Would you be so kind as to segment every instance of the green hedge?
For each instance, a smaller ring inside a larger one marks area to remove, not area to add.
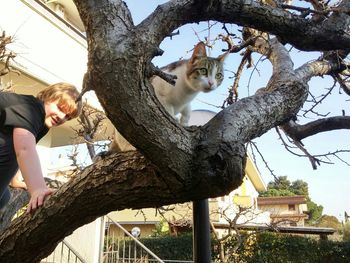
[[[174,259],[183,260],[192,260],[192,234],[184,234],[177,237],[171,236],[167,236],[147,238],[141,238],[138,240],[159,257],[164,260]],[[111,254],[113,249],[113,256],[111,255],[109,256],[110,260],[106,263],[114,263],[113,258],[116,258],[119,250],[119,257],[123,257],[124,254],[127,258],[130,252],[131,257],[135,256],[140,257],[141,250],[132,239],[128,238],[114,240],[113,238],[107,237],[108,241],[108,250]],[[106,241],[105,244],[105,251],[106,249]],[[137,249],[134,248],[137,246]]]
[[[176,237],[172,236],[157,237],[149,238],[144,238],[140,239],[141,242],[159,257],[164,260],[170,260],[174,259],[181,260],[192,260],[193,256],[192,243],[192,234],[183,234]]]
[[[258,263],[319,263],[346,263],[350,262],[350,242],[341,242],[318,240],[297,236],[283,234],[269,233],[262,233],[256,236],[256,241],[249,246],[240,247],[239,258],[236,259],[237,262]]]
[[[249,263],[350,263],[350,242],[340,242],[321,240],[283,234],[264,232],[251,237],[252,239],[248,240],[247,243],[240,247],[236,255],[230,258],[230,262]],[[182,260],[192,260],[192,234],[184,234],[177,237],[170,236],[147,238],[142,238],[139,240],[159,257],[165,260],[173,259]],[[220,262],[214,260],[217,252],[214,248],[212,251],[213,262]],[[125,241],[132,246],[133,241]],[[215,249],[215,241],[212,241],[213,246]]]

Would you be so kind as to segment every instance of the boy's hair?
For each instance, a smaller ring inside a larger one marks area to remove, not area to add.
[[[61,82],[63,83],[57,83],[49,86],[37,94],[37,98],[44,102],[49,102],[58,101],[57,105],[62,109],[62,111],[68,115],[70,119],[77,117],[80,113],[82,108],[82,103],[81,99],[77,100],[79,93],[76,87],[70,84]]]

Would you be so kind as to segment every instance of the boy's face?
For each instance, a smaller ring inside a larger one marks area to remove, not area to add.
[[[70,119],[70,116],[64,112],[62,108],[57,104],[58,102],[58,100],[50,102],[46,102],[44,103],[45,107],[45,124],[47,128],[51,128],[55,126],[58,126]]]

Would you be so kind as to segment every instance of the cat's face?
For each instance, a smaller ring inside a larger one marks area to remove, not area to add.
[[[197,58],[193,63],[188,63],[187,74],[188,80],[191,87],[193,89],[196,91],[209,92],[216,89],[222,82],[224,77],[223,67],[223,63],[219,59],[208,57]]]
[[[196,91],[209,92],[217,88],[222,83],[224,76],[224,72],[223,65],[226,54],[222,55],[217,58],[208,57],[206,54],[205,46],[201,41],[194,49],[191,59],[187,62],[187,76],[188,82],[191,88]]]

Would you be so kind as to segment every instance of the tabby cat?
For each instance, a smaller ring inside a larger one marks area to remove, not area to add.
[[[159,77],[154,77],[151,81],[158,99],[165,108],[169,114],[175,118],[177,114],[181,114],[180,123],[185,126],[188,125],[191,109],[190,104],[199,92],[209,92],[214,90],[222,83],[224,75],[223,63],[227,53],[224,54],[216,58],[208,57],[206,51],[204,43],[200,42],[195,47],[192,55],[189,60],[183,60],[172,63],[161,69],[165,72],[177,76],[175,87]],[[115,152],[126,151],[136,149],[115,129],[115,137],[110,146],[109,151]]]
[[[185,126],[188,125],[191,110],[190,103],[196,97],[199,92],[209,92],[214,90],[222,83],[224,75],[223,63],[227,53],[222,55],[217,58],[207,57],[205,46],[203,42],[199,42],[195,47],[192,55],[189,60],[182,60],[171,64],[161,69],[165,72],[177,76],[175,87],[159,77],[156,77],[151,81],[158,99],[168,112],[168,113],[174,117],[178,114],[181,113],[180,124]]]

